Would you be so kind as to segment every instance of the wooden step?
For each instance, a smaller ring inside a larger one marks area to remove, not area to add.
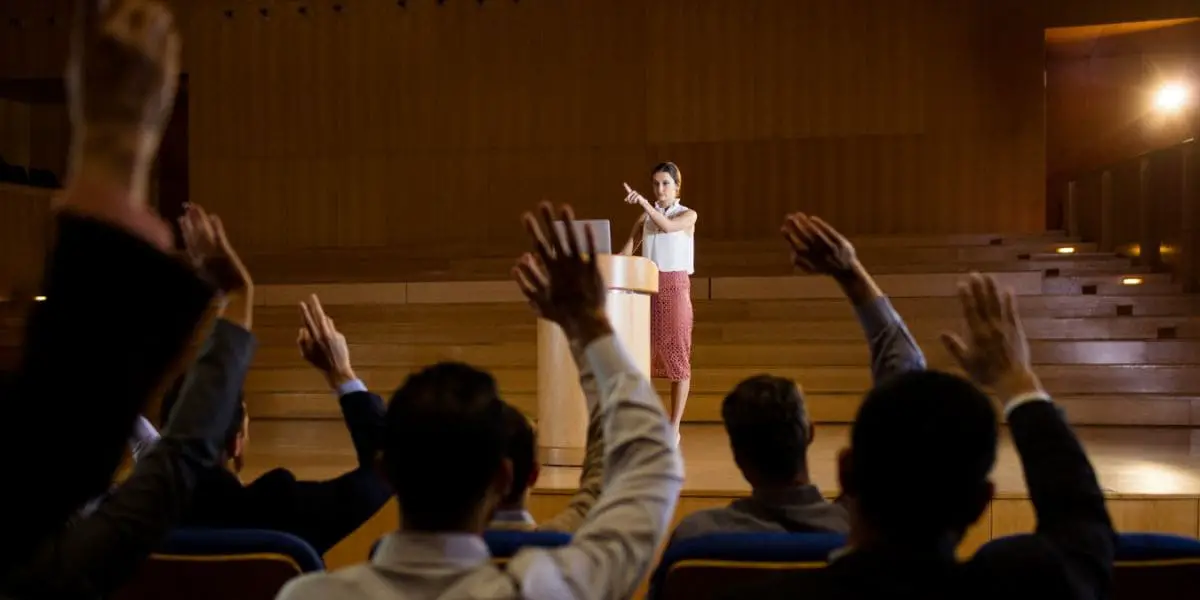
[[[1200,314],[1200,295],[1122,296],[1097,296],[1028,296],[1020,299],[1019,308],[1023,317],[1097,317],[1195,315]],[[460,322],[493,324],[531,321],[533,317],[527,306],[517,303],[477,304],[466,310],[460,305],[418,304],[356,304],[327,306],[328,313],[340,322]],[[810,299],[746,300],[693,300],[696,322],[763,320],[805,321],[853,318],[853,308],[843,299]],[[962,311],[957,297],[931,298],[892,298],[891,302],[897,311],[906,318],[955,315]],[[295,305],[262,306],[255,309],[255,322],[259,325],[299,325],[299,312]]]
[[[520,244],[505,252],[493,245],[489,249],[492,255],[480,256],[477,249],[458,255],[426,255],[410,249],[396,248],[364,248],[317,250],[276,254],[259,254],[243,257],[259,283],[367,282],[405,280],[476,280],[507,276],[516,257],[525,250],[525,244]],[[883,269],[888,265],[980,263],[1015,261],[1035,255],[1051,253],[1065,245],[1060,241],[1033,238],[1000,245],[958,245],[927,241],[911,246],[864,241],[856,244],[861,260],[873,268]],[[699,274],[736,275],[745,270],[775,267],[787,270],[790,261],[788,251],[782,240],[757,241],[733,245],[707,241],[698,240],[696,267]],[[1069,243],[1080,253],[1093,254],[1095,244]]]
[[[1181,394],[1200,395],[1200,370],[1189,366],[1116,365],[1050,365],[1038,368],[1038,373],[1049,392],[1065,394]],[[746,377],[759,372],[767,372],[797,380],[807,391],[861,394],[871,387],[870,369],[864,366],[822,367],[790,366],[756,370],[742,367],[722,367],[693,366],[692,391],[699,393],[725,393]],[[321,376],[310,368],[253,369],[246,378],[245,387],[246,392],[319,392],[327,389],[327,385]],[[504,367],[489,369],[505,393],[535,393],[537,389],[537,368],[525,367]],[[369,385],[381,389],[395,389],[415,368],[381,366],[356,369],[357,374]]]
[[[1058,395],[1054,400],[1065,409],[1070,423],[1081,425],[1161,426],[1200,426],[1200,395]],[[336,398],[329,392],[289,393],[256,392],[246,394],[251,418],[278,421],[311,420],[342,420]],[[813,423],[849,423],[853,421],[863,395],[854,393],[825,393],[806,391],[805,396],[806,405]],[[720,408],[726,392],[701,392],[690,395],[684,421],[691,423],[718,423],[722,421]],[[504,393],[504,399],[532,417],[536,416],[536,395],[531,393],[510,393]],[[658,385],[660,394],[665,398],[668,391],[665,385]],[[385,402],[393,390],[382,390]]]
[[[856,245],[857,255],[862,263],[872,269],[882,266],[907,263],[930,264],[963,262],[968,263],[1011,262],[1030,259],[1034,255],[1054,254],[1058,244],[1033,243],[1010,246],[991,246],[863,247]],[[790,258],[790,252],[782,240],[778,244],[760,249],[737,252],[706,251],[704,244],[698,244],[696,250],[696,268],[714,268],[747,264],[769,264],[777,261],[787,263]],[[1095,244],[1076,244],[1077,251],[1091,254],[1095,249]],[[485,259],[484,264],[491,264],[491,259]],[[1109,254],[1108,258],[1117,258],[1115,254]]]
[[[459,361],[487,368],[537,367],[537,349],[535,341],[489,344],[442,345],[438,344],[367,344],[351,343],[350,350],[354,365],[358,368],[396,367],[415,368],[441,361]],[[1029,344],[1034,365],[1070,364],[1113,365],[1196,365],[1200,371],[1200,340],[1112,341],[1034,341]],[[764,369],[792,366],[860,366],[869,364],[869,350],[865,341],[848,342],[773,344],[701,344],[694,347],[693,364]],[[252,366],[258,369],[305,367],[305,363],[293,345],[259,347]],[[941,365],[952,364],[939,339],[918,340],[929,362]]]
[[[474,323],[366,323],[337,320],[338,326],[353,343],[431,344],[493,344],[536,340],[535,322],[478,324]],[[1031,340],[1125,340],[1192,339],[1200,337],[1200,317],[1151,316],[1147,317],[1086,318],[1027,318],[1022,321]],[[697,322],[694,331],[694,344],[731,343],[860,342],[863,334],[857,321],[848,318],[835,321],[791,321]],[[941,332],[962,329],[963,319],[957,316],[911,318],[907,320],[910,329],[919,340],[935,340]],[[293,326],[258,326],[255,331],[263,346],[293,344],[298,331],[298,323]]]
[[[450,346],[480,344],[531,343],[536,340],[536,324],[534,320],[475,320],[465,316],[461,320],[364,322],[335,316],[338,326],[353,344],[438,344]],[[1056,318],[1033,317],[1022,319],[1030,340],[1129,340],[1200,339],[1200,317],[1190,316],[1147,316]],[[861,342],[863,334],[857,321],[848,314],[838,319],[798,321],[780,318],[717,322],[697,320],[694,330],[694,342],[697,346],[720,343],[740,344]],[[958,331],[964,326],[962,318],[955,315],[938,317],[913,316],[905,319],[917,340],[934,341],[943,331]],[[254,331],[263,347],[294,345],[300,324],[297,316],[291,325],[274,325],[261,318]],[[12,338],[2,345],[12,345],[20,330],[10,329],[2,336]]]
[[[977,272],[1011,272],[1032,271],[1055,276],[1062,275],[1100,273],[1115,275],[1129,275],[1147,272],[1145,268],[1132,266],[1129,260],[1110,256],[1102,259],[1078,260],[1019,260],[997,261],[929,262],[872,262],[868,268],[874,275],[889,274],[964,273]],[[753,277],[798,275],[803,273],[793,266],[788,257],[784,256],[772,262],[746,262],[721,265],[697,264],[695,277]],[[442,277],[448,272],[444,271],[437,277]],[[500,277],[503,271],[494,271]]]

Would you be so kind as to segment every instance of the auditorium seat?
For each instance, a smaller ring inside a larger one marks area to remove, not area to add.
[[[1122,533],[1118,535],[1111,599],[1116,600],[1191,600],[1197,597],[1200,587],[1200,539],[1176,535],[1153,533]],[[981,547],[981,552],[998,543],[1027,536],[1027,534],[997,538]]]
[[[143,564],[133,580],[113,596],[118,600],[157,600],[165,597],[174,600],[210,600],[216,598],[236,598],[246,600],[271,600],[288,580],[305,573],[323,570],[324,564],[314,549],[300,538],[286,533],[262,530],[213,529],[181,529],[171,533],[164,545]]]
[[[1116,600],[1139,600],[1143,598],[1152,598],[1156,600],[1178,600],[1193,599],[1200,595],[1200,540],[1183,536],[1146,533],[1126,533],[1119,535],[1114,576],[1114,588],[1112,598]]]
[[[757,533],[716,533],[672,543],[665,551],[651,579],[651,600],[700,600],[719,597],[732,588],[760,582],[763,577],[787,571],[804,572],[822,568],[827,564],[830,553],[845,545],[846,538],[843,534]]]

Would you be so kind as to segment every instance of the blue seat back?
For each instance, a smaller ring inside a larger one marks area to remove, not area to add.
[[[1125,533],[1117,535],[1111,599],[1116,600],[1140,600],[1151,598],[1156,600],[1195,599],[1200,588],[1200,539],[1167,534],[1143,533]],[[985,552],[997,545],[1015,542],[1032,537],[1029,533],[992,539],[978,551]]]
[[[121,600],[138,600],[156,598],[170,598],[177,600],[216,598],[273,599],[280,589],[288,580],[305,573],[323,570],[323,560],[308,543],[293,535],[276,531],[231,529],[181,529],[172,532],[162,546],[144,563],[131,581],[114,595]]]
[[[1167,534],[1127,533],[1118,536],[1112,598],[1116,600],[1140,600],[1144,598],[1153,598],[1157,600],[1193,599],[1200,596],[1200,539]]]

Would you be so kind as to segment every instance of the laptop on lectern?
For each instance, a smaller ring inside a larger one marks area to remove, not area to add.
[[[590,228],[595,238],[597,254],[612,254],[612,246],[610,225],[610,221],[606,220],[575,220],[575,231],[579,238],[581,244],[586,244],[585,240],[586,228]],[[557,232],[561,235],[565,235],[565,223],[562,221],[555,221],[554,224]]]

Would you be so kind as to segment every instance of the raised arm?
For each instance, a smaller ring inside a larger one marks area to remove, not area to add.
[[[138,565],[153,551],[184,512],[201,471],[217,467],[222,455],[224,436],[238,400],[238,394],[253,355],[255,340],[247,330],[222,319],[216,325],[196,365],[188,373],[178,403],[162,436],[136,465],[131,475],[89,515],[38,546],[31,560],[19,572],[22,579],[10,582],[15,590],[25,590],[33,596],[103,596],[115,590],[131,576]]]
[[[627,193],[626,202],[640,206],[644,212],[643,216],[650,219],[660,231],[668,233],[691,230],[698,220],[698,213],[690,209],[678,214],[668,217],[656,208],[652,203],[639,193],[632,189],[629,185],[625,183],[625,188]]]
[[[538,243],[539,259],[526,255],[518,265],[517,278],[522,289],[541,317],[557,322],[572,341],[584,350],[585,360],[594,372],[600,393],[599,411],[604,433],[604,491],[568,545],[554,550],[533,549],[520,552],[507,567],[526,598],[629,598],[646,573],[670,521],[682,482],[682,464],[660,401],[651,384],[614,336],[604,309],[605,293],[603,281],[592,256],[595,245],[589,230],[587,247],[575,238],[571,209],[564,207],[561,218],[569,223],[562,238],[552,226],[553,214],[548,204],[541,209],[544,228],[539,228],[531,215],[526,215],[526,223]],[[550,231],[549,243],[541,231]]]
[[[8,460],[5,473],[13,481],[42,481],[37,493],[9,494],[1,527],[6,537],[0,565],[19,559],[40,536],[56,529],[86,501],[107,489],[122,457],[132,423],[174,364],[214,292],[168,254],[172,241],[170,229],[150,208],[145,194],[158,143],[172,106],[179,65],[178,42],[168,10],[157,1],[80,2],[65,80],[73,129],[67,187],[56,200],[56,239],[43,284],[47,300],[37,304],[28,320],[21,364],[6,392],[0,451]],[[53,423],[55,440],[32,453],[19,451],[26,438],[20,430],[36,423]]]
[[[298,334],[297,344],[304,359],[323,375],[331,389],[337,394],[344,418],[358,457],[359,468],[373,469],[376,456],[382,447],[385,408],[381,399],[368,391],[365,385],[354,372],[345,336],[337,329],[333,320],[326,315],[317,295],[313,294],[310,298],[300,304],[303,325]]]
[[[644,212],[636,219],[626,243],[621,250],[621,254],[628,256],[633,254],[637,249],[641,241],[644,224],[647,217]]]
[[[1100,485],[1086,453],[1061,413],[1043,389],[1030,364],[1028,345],[1012,293],[999,294],[994,279],[976,274],[959,289],[969,330],[965,341],[950,333],[942,337],[950,354],[978,384],[992,389],[1006,404],[1005,411],[1037,518],[1036,536],[1012,542],[1021,546],[1008,551],[1011,555],[1030,556],[1048,554],[1054,562],[1062,561],[1067,569],[1066,577],[1078,597],[1105,597],[1110,586],[1115,549],[1115,534]]]
[[[90,514],[39,547],[27,573],[36,575],[23,585],[67,594],[106,595],[124,582],[167,533],[185,509],[201,472],[218,466],[224,452],[224,442],[255,347],[255,340],[248,330],[254,285],[226,238],[218,218],[193,205],[181,220],[187,249],[195,267],[224,291],[219,304],[223,312],[202,348],[195,364],[187,371],[163,435],[144,456],[140,456],[132,474]]]
[[[877,382],[903,372],[926,369],[926,363],[922,352],[902,320],[866,269],[857,258],[853,245],[831,226],[819,218],[795,212],[786,218],[783,229],[784,237],[792,248],[794,264],[803,272],[830,276],[838,283],[854,308],[870,348],[873,380]]]
[[[604,468],[604,425],[600,410],[601,396],[595,375],[582,347],[573,343],[571,346],[574,360],[580,374],[580,384],[587,402],[589,419],[584,463],[580,477],[579,488],[571,498],[567,507],[553,517],[539,524],[538,530],[567,532],[572,533],[580,527],[596,502],[603,488]]]

